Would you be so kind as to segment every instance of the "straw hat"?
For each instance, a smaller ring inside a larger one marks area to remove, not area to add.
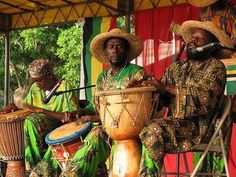
[[[196,7],[205,7],[210,5],[216,2],[218,0],[188,0],[188,2],[192,5]]]
[[[190,35],[189,30],[193,28],[198,28],[203,29],[210,32],[211,33],[218,39],[220,43],[227,47],[233,48],[233,45],[229,36],[222,30],[218,27],[212,22],[211,21],[207,21],[201,22],[202,21],[188,20],[190,21],[186,21],[181,25],[180,29],[180,33],[186,43],[188,43],[190,40]]]
[[[143,49],[143,42],[136,36],[129,33],[127,33],[118,28],[115,28],[108,32],[103,33],[96,36],[95,36],[90,45],[90,47],[92,54],[96,59],[102,63],[110,64],[104,52],[104,42],[110,38],[117,37],[122,38],[128,41],[130,46],[128,53],[127,60],[130,61],[135,58],[139,56]]]

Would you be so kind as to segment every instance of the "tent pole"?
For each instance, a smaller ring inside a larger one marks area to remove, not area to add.
[[[130,33],[130,15],[126,15],[125,18],[125,22],[126,32]]]
[[[9,98],[10,92],[10,33],[8,30],[5,34],[5,71],[4,88],[4,106],[5,106],[9,103],[10,97]]]

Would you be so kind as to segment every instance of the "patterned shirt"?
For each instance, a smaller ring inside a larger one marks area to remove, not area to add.
[[[100,91],[108,90],[121,89],[125,89],[132,81],[136,81],[141,80],[146,76],[145,70],[140,66],[133,64],[127,64],[129,65],[123,68],[114,76],[111,75],[111,71],[112,69],[110,68],[101,73],[98,77],[97,84],[97,90]]]
[[[186,119],[194,117],[198,117],[200,122],[200,130],[203,134],[205,132],[208,125],[212,119],[218,111],[218,106],[223,97],[223,94],[226,81],[226,72],[224,64],[220,61],[215,59],[210,59],[200,63],[196,65],[192,65],[187,61],[179,61],[171,65],[166,71],[162,79],[163,83],[172,85],[177,87],[177,95],[171,99],[170,105],[171,111],[173,118],[182,119]]]

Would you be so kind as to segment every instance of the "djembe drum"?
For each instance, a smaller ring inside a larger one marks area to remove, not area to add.
[[[154,101],[153,96],[156,89],[155,87],[139,87],[135,88],[130,88],[122,90],[100,91],[95,94],[96,100],[96,104],[100,113],[100,118],[101,116],[103,126],[108,134],[112,139],[117,141],[114,153],[112,172],[112,177],[137,177],[138,173],[141,155],[141,148],[138,142],[138,137],[140,132],[147,123],[151,117],[153,111],[154,105]]]
[[[45,139],[46,142],[49,146],[52,151],[54,157],[57,161],[61,169],[64,170],[79,148],[84,144],[83,139],[87,133],[91,130],[92,126],[92,122],[88,122],[84,124],[77,124],[77,122],[72,122],[57,128],[48,134]]]
[[[0,137],[1,135],[0,142],[0,158],[7,161],[7,165],[6,176],[9,177],[24,177],[25,175],[25,166],[24,159],[25,155],[24,140],[24,121],[25,117],[29,115],[31,113],[29,111],[24,110],[20,110],[13,112],[4,114],[0,114]]]

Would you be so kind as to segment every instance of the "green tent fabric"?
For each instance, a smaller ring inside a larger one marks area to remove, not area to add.
[[[227,73],[227,79],[226,90],[226,94],[229,95],[236,95],[236,65],[230,65],[226,67]]]

